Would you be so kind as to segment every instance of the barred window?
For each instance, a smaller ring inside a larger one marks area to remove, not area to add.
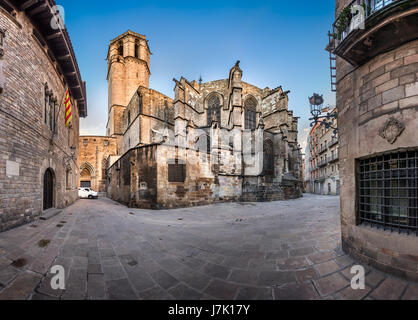
[[[245,129],[252,130],[256,129],[256,119],[257,101],[255,98],[251,97],[247,99],[246,100],[244,104],[245,114]]]
[[[221,104],[220,99],[217,95],[213,94],[208,100],[208,110],[207,114],[208,120],[208,126],[210,126],[215,119],[219,122],[221,121]]]
[[[357,165],[357,197],[358,217],[359,223],[387,230],[418,235],[418,150],[413,150],[387,154],[373,157],[366,159],[358,160]]]

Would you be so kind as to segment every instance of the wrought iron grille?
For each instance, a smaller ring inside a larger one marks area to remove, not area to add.
[[[418,236],[418,149],[381,155],[357,161],[357,202],[359,223],[400,233],[414,234]]]

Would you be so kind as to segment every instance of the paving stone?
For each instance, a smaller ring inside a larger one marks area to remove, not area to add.
[[[227,279],[231,271],[229,268],[223,266],[210,263],[207,263],[203,268],[203,272],[209,276],[219,278],[224,280]]]
[[[34,291],[41,279],[41,276],[37,274],[29,272],[21,272],[11,284],[3,290],[0,294],[0,300],[24,300],[28,298]]]
[[[0,270],[0,283],[2,286],[6,286],[14,279],[15,279],[19,272],[17,269],[11,266],[9,266]]]
[[[401,280],[394,278],[386,278],[371,294],[371,295],[374,299],[379,300],[395,300],[400,299],[401,296],[407,284],[407,283]]]
[[[90,274],[88,275],[87,286],[87,299],[90,300],[101,300],[106,298],[106,288],[105,284],[104,275],[102,274]]]
[[[295,272],[296,278],[298,282],[303,282],[316,279],[320,276],[318,274],[313,267],[310,267],[304,270],[298,270]]]
[[[350,282],[343,278],[340,274],[336,273],[331,275],[315,280],[314,281],[316,287],[319,291],[322,296],[326,296],[335,293],[340,290],[349,285],[350,285]]]
[[[202,293],[200,293],[193,289],[183,284],[180,284],[176,286],[167,291],[172,296],[177,300],[198,300],[202,297]]]
[[[273,300],[272,288],[267,288],[245,287],[240,287],[238,290],[236,297],[236,300],[242,300],[246,301],[251,300]]]
[[[377,287],[387,276],[384,273],[374,269],[370,273],[366,274],[365,279],[367,285],[373,288]]]
[[[165,271],[163,270],[158,270],[150,275],[152,279],[162,287],[162,288],[167,289],[168,289],[176,285],[179,281],[171,275]]]
[[[151,288],[138,293],[140,299],[143,300],[174,300],[174,297],[173,297],[167,292],[160,287],[159,286],[155,286]]]
[[[335,260],[335,261],[338,265],[341,268],[345,268],[353,264],[354,260],[350,257],[347,255],[342,255],[344,256],[337,257]]]
[[[106,285],[108,294],[110,300],[137,300],[138,298],[135,292],[132,288],[128,280],[126,279],[118,279],[120,280],[116,280],[106,281]]]
[[[306,247],[308,248],[302,248],[290,250],[289,249],[289,253],[291,257],[303,256],[311,254],[315,252],[314,248],[310,247]]]
[[[101,264],[89,264],[87,270],[88,273],[91,274],[103,274],[103,272]]]
[[[335,272],[339,270],[340,268],[335,261],[328,261],[314,266],[315,270],[318,272],[321,277]]]
[[[320,298],[318,294],[311,283],[291,283],[274,289],[274,296],[276,300],[316,300]]]
[[[209,295],[222,300],[232,300],[234,299],[238,289],[238,286],[221,280],[215,279],[211,281],[211,282],[204,292]]]
[[[279,270],[284,270],[282,271],[288,270],[292,270],[303,269],[309,266],[309,261],[304,257],[293,257],[291,258],[278,260],[277,267],[278,265]]]
[[[296,282],[296,279],[295,272],[285,271],[262,271],[259,275],[258,284],[264,286],[273,286],[282,285],[287,283]]]
[[[113,265],[109,266],[105,265],[103,266],[103,270],[104,276],[106,281],[110,280],[114,280],[123,279],[127,278],[127,275],[123,268],[120,264],[118,265]]]
[[[352,286],[350,286],[337,293],[335,298],[345,300],[360,300],[364,298],[370,293],[371,289],[370,287],[366,286],[365,289],[359,289],[355,290],[350,287]]]
[[[199,291],[201,291],[208,286],[208,285],[211,280],[211,278],[201,273],[197,272],[192,269],[188,268],[184,268],[180,270],[179,270],[172,274],[177,278],[175,279],[177,279],[183,282],[184,282],[191,287]]]
[[[256,285],[258,282],[258,272],[245,270],[233,270],[228,279],[228,281],[242,284],[251,285]]]
[[[418,284],[409,284],[409,285],[405,293],[402,298],[402,300],[418,300]]]

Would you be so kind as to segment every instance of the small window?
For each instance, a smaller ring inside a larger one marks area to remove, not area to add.
[[[179,164],[177,159],[174,163],[169,163],[168,166],[168,181],[172,183],[184,183],[186,178],[186,164],[180,163]]]
[[[88,145],[88,139],[83,139],[83,145],[86,146]]]
[[[108,140],[104,140],[104,146],[109,146],[109,141]]]
[[[140,45],[138,40],[135,40],[135,58],[139,58],[139,55]]]
[[[124,54],[123,42],[121,40],[118,44],[118,55],[123,56]]]
[[[128,119],[128,125],[130,125],[131,121],[131,114],[129,110],[127,115]]]

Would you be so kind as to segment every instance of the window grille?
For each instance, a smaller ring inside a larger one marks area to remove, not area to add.
[[[395,152],[357,161],[357,197],[358,217],[359,223],[395,232],[418,235],[418,150]]]

